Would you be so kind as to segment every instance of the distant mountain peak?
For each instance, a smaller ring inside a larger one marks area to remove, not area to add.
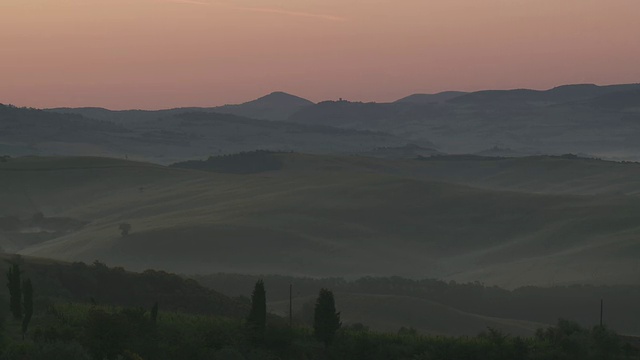
[[[262,104],[269,105],[292,106],[302,106],[313,105],[314,103],[307,99],[281,91],[276,91],[261,97],[252,101],[247,102],[241,105],[246,105],[253,104],[257,105]]]
[[[276,91],[269,94],[245,103],[234,105],[227,105],[215,108],[216,112],[231,114],[258,119],[275,120],[285,120],[290,116],[302,108],[313,105],[314,103],[304,98],[281,91]]]

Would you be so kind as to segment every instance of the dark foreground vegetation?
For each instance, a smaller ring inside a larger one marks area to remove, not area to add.
[[[219,273],[215,274],[192,276],[199,283],[229,296],[248,296],[253,283],[261,278],[270,290],[269,301],[286,301],[289,297],[289,285],[294,283],[294,293],[300,303],[315,294],[319,288],[331,288],[335,293],[367,295],[409,297],[447,305],[458,310],[483,316],[505,319],[515,319],[553,325],[559,317],[571,319],[588,328],[598,322],[600,302],[603,298],[605,305],[605,322],[619,332],[629,334],[640,334],[640,321],[630,321],[630,319],[640,319],[640,286],[621,285],[611,286],[574,285],[546,287],[522,287],[510,290],[478,283],[457,283],[453,281],[448,282],[432,279],[424,279],[418,280],[399,277],[365,277],[354,280],[348,280],[341,278],[308,278],[273,275],[262,276]],[[301,321],[309,321],[304,306],[298,315]],[[389,308],[388,313],[395,314],[397,309]]]
[[[627,338],[621,337],[603,325],[587,328],[570,321],[560,320],[556,326],[538,330],[533,337],[513,337],[491,328],[473,337],[443,337],[423,335],[412,329],[403,328],[395,334],[374,332],[362,325],[341,325],[340,303],[335,303],[332,290],[322,288],[315,302],[313,326],[301,326],[286,319],[267,314],[265,305],[270,289],[260,280],[254,284],[251,300],[233,299],[172,274],[150,271],[140,274],[130,273],[118,268],[112,269],[98,262],[92,265],[58,263],[10,258],[7,265],[7,282],[3,302],[0,359],[147,359],[382,359],[432,360],[443,359],[640,359],[640,354]]]
[[[409,360],[464,359],[510,360],[521,359],[639,359],[637,350],[606,328],[585,329],[572,322],[560,321],[557,326],[541,330],[532,338],[510,337],[491,329],[475,337],[463,338],[423,336],[409,331],[397,334],[382,334],[356,328],[339,329],[327,347],[315,336],[312,330],[304,328],[291,329],[278,323],[268,325],[260,336],[245,321],[227,318],[160,312],[156,319],[145,309],[118,308],[81,304],[56,304],[41,312],[34,320],[35,326],[23,341],[15,332],[16,324],[11,320],[7,321],[4,332],[3,359],[191,359],[366,359],[370,360],[405,359]]]

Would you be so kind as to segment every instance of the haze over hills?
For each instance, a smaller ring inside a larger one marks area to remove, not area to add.
[[[585,84],[560,86],[546,91],[520,89],[512,90],[491,90],[466,93],[452,91],[436,94],[415,94],[391,103],[363,103],[344,101],[326,101],[316,104],[294,95],[278,92],[241,104],[207,108],[181,108],[153,111],[130,110],[126,111],[112,111],[98,108],[56,109],[48,110],[57,113],[81,115],[89,123],[99,120],[117,124],[129,134],[114,138],[97,132],[83,138],[82,152],[67,149],[80,147],[76,142],[54,141],[55,147],[27,144],[13,138],[9,130],[0,139],[7,154],[75,155],[82,154],[121,156],[127,154],[133,158],[167,164],[178,161],[259,149],[341,154],[365,154],[376,156],[375,149],[391,147],[401,148],[412,144],[431,149],[436,153],[473,153],[514,156],[573,153],[618,160],[640,160],[640,154],[640,84],[601,86]],[[182,125],[186,113],[211,114],[211,127],[197,129]],[[336,135],[340,129],[352,131],[349,135],[327,136],[328,129]],[[485,151],[509,148],[511,153]],[[225,119],[222,127],[219,119]]]
[[[599,86],[592,84],[576,84],[559,86],[548,90],[533,90],[525,89],[503,90],[487,90],[470,93],[450,99],[449,101],[455,103],[478,103],[491,104],[514,105],[518,103],[545,104],[559,104],[589,99],[609,94],[640,89],[640,84],[630,84]]]
[[[639,84],[609,86],[581,85],[562,86],[545,91],[527,90],[508,90],[480,91],[457,96],[443,102],[434,103],[396,102],[391,104],[379,103],[354,103],[345,101],[320,103],[303,109],[290,117],[288,121],[305,124],[322,124],[345,128],[387,132],[411,141],[418,141],[428,138],[438,150],[447,153],[474,153],[496,146],[512,149],[523,154],[548,154],[583,153],[605,158],[634,160],[640,158],[640,115],[637,92]]]
[[[313,153],[355,153],[365,151],[381,146],[401,146],[406,144],[405,140],[385,133],[336,128],[320,125],[307,125],[252,119],[229,114],[188,110],[142,111],[114,111],[93,108],[57,110],[53,112],[4,106],[0,106],[0,154],[13,156],[28,155],[91,155],[138,159],[167,164],[178,161],[258,149],[303,151]]]
[[[0,206],[4,215],[27,219],[40,210],[48,217],[76,219],[88,223],[80,229],[40,240],[30,231],[2,232],[2,246],[11,251],[60,259],[92,261],[96,259],[138,270],[153,267],[182,272],[205,272],[281,273],[318,276],[396,275],[477,281],[511,287],[529,284],[601,283],[636,283],[639,200],[628,185],[636,180],[637,164],[602,163],[614,169],[607,170],[573,159],[527,159],[519,166],[547,168],[546,181],[557,184],[568,164],[582,170],[583,191],[560,190],[542,180],[533,184],[527,176],[500,175],[505,180],[486,183],[483,189],[430,180],[429,173],[448,172],[452,178],[460,175],[446,167],[468,168],[470,164],[454,161],[435,170],[430,161],[408,161],[404,164],[382,159],[273,154],[282,164],[282,169],[250,175],[236,175],[168,168],[154,165],[113,160],[73,158],[49,159],[14,159],[1,165],[3,198],[8,200]],[[614,177],[628,179],[618,183],[622,192],[610,195],[594,190]],[[117,229],[120,222],[132,223],[133,232],[123,239]]]

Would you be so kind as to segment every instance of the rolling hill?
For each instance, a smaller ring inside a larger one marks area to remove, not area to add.
[[[592,84],[577,84],[560,86],[547,90],[533,90],[525,89],[503,90],[486,90],[470,93],[450,99],[449,102],[461,104],[479,104],[495,106],[495,105],[510,106],[526,103],[533,104],[560,104],[578,101],[582,101],[597,97],[628,91],[632,91],[640,89],[640,84],[629,84],[600,86]]]
[[[416,278],[431,277],[464,281],[479,281],[508,287],[576,283],[636,284],[640,201],[635,195],[589,195],[566,192],[531,193],[524,191],[488,189],[429,180],[421,175],[402,175],[390,165],[397,162],[379,159],[278,154],[282,169],[249,175],[239,175],[170,168],[149,164],[97,158],[21,158],[0,164],[2,199],[0,214],[26,220],[41,211],[45,217],[71,218],[86,223],[82,228],[35,242],[31,228],[0,232],[2,245],[20,253],[66,260],[100,261],[137,270],[157,268],[184,273],[236,272],[241,273],[273,273],[313,276],[401,275]],[[132,224],[130,235],[122,237],[117,227],[124,222]],[[407,167],[429,166],[429,162],[412,161]],[[584,181],[608,181],[606,177],[595,176]],[[616,164],[622,168],[637,166],[633,164]]]
[[[320,125],[306,125],[254,119],[229,114],[183,109],[156,111],[113,111],[95,108],[73,109],[61,109],[49,111],[3,106],[0,110],[0,155],[18,156],[23,155],[88,155],[127,158],[165,164],[197,158],[262,149],[276,151],[300,151],[312,153],[355,153],[385,146],[402,146],[406,144],[405,140],[385,133],[337,128]]]
[[[257,99],[240,104],[235,104],[213,107],[185,107],[160,110],[111,110],[103,108],[94,107],[66,108],[57,108],[47,109],[46,111],[55,113],[80,115],[88,118],[130,125],[139,122],[154,120],[160,117],[192,112],[197,112],[227,114],[235,115],[241,117],[265,120],[286,120],[290,115],[303,108],[315,104],[312,102],[300,97],[282,92],[274,92]]]
[[[447,91],[434,94],[413,94],[395,101],[397,103],[409,103],[422,104],[439,103],[447,101],[466,94],[466,92],[454,91]]]
[[[212,108],[215,112],[232,114],[245,117],[268,120],[285,120],[294,113],[306,107],[315,104],[306,99],[293,95],[282,92],[274,92],[259,98],[242,104],[232,105],[228,105]]]
[[[209,108],[183,108],[153,111],[112,111],[97,108],[51,109],[54,113],[72,113],[125,126],[132,133],[124,138],[112,141],[121,152],[105,151],[101,142],[94,149],[84,146],[85,155],[131,155],[137,159],[145,159],[165,164],[192,158],[260,149],[291,150],[314,153],[366,154],[376,148],[401,147],[412,144],[450,154],[478,153],[493,148],[511,149],[518,156],[542,154],[559,155],[567,153],[584,154],[615,160],[640,160],[640,107],[638,95],[639,84],[607,85],[580,84],[561,86],[547,90],[516,89],[512,90],[485,90],[468,93],[450,92],[435,94],[415,94],[391,103],[367,103],[343,101],[325,101],[315,104],[290,94],[276,92],[243,104]],[[335,137],[303,139],[280,131],[276,134],[266,132],[259,122],[269,120],[283,124],[283,129],[300,126],[305,128],[304,133],[317,133],[316,126],[363,132],[374,132],[378,137],[364,134],[335,141]],[[180,129],[179,119],[193,112],[207,115],[215,119],[235,115],[242,126],[215,131],[201,128],[198,132]],[[17,154],[30,154],[34,152],[18,152],[11,146],[29,146],[7,140],[0,149]],[[208,146],[193,140],[200,136],[220,146]],[[72,152],[40,151],[39,154],[79,154]],[[141,141],[154,146],[137,146]],[[256,121],[248,128],[247,121]]]
[[[637,91],[640,84],[606,86],[586,85],[567,85],[544,91],[523,89],[509,90],[489,90],[463,94],[442,102],[432,102],[423,96],[412,97],[417,101],[399,101],[392,103],[323,102],[302,109],[290,117],[288,121],[305,124],[321,124],[338,127],[386,132],[405,139],[409,142],[429,140],[435,148],[446,153],[475,153],[492,147],[509,148],[526,155],[545,154],[583,153],[610,159],[640,160],[640,135]]]

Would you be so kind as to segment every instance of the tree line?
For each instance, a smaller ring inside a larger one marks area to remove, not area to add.
[[[561,320],[557,326],[541,329],[530,338],[512,337],[494,329],[489,329],[475,337],[450,337],[422,335],[411,329],[395,334],[387,334],[370,331],[366,327],[342,326],[332,291],[326,288],[320,290],[315,302],[312,328],[287,326],[285,320],[267,313],[267,294],[263,280],[255,281],[250,301],[241,319],[235,318],[189,314],[183,312],[160,310],[160,303],[156,301],[149,309],[138,307],[115,307],[96,303],[51,302],[45,309],[40,307],[29,334],[25,337],[33,312],[33,288],[19,264],[12,263],[7,272],[8,304],[13,318],[22,322],[22,340],[15,336],[7,337],[12,329],[17,336],[18,326],[10,326],[0,332],[0,359],[131,360],[159,360],[182,359],[198,360],[225,359],[253,360],[304,359],[313,360],[350,359],[385,360],[441,360],[450,359],[483,360],[579,360],[640,360],[640,352],[628,341],[602,325],[588,329],[569,321]],[[39,289],[45,283],[36,282]]]

